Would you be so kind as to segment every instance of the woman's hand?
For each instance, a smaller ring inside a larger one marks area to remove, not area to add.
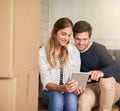
[[[78,95],[81,94],[85,92],[85,88],[83,88],[79,87],[81,88],[75,88],[77,89],[73,92]]]
[[[68,81],[65,85],[66,91],[69,92],[74,92],[76,89],[78,85],[78,82],[74,80],[72,80]]]

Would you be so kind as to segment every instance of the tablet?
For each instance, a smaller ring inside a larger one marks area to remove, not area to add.
[[[76,80],[78,83],[78,87],[80,87],[85,88],[89,77],[90,73],[84,72],[73,72],[71,78],[72,79]]]

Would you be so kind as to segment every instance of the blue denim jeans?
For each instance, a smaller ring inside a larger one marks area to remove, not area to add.
[[[78,96],[73,93],[65,92],[63,93],[55,91],[50,91],[44,90],[46,91],[43,91],[42,95],[43,101],[48,107],[48,111],[77,111],[78,109]]]

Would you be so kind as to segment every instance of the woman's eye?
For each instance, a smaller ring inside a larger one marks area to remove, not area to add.
[[[66,34],[64,33],[60,34],[64,36]]]
[[[71,37],[71,33],[70,35],[67,36]]]

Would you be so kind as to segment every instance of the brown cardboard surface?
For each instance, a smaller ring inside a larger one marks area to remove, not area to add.
[[[0,62],[1,60],[0,65],[0,77],[3,77],[5,73],[7,76],[6,72],[7,73],[10,72],[8,73],[12,72],[12,68],[11,67],[13,66],[12,62],[13,64],[12,58],[13,60],[12,56],[13,52],[13,42],[12,44],[13,40],[12,42],[13,36],[13,20],[12,16],[13,18],[13,13],[12,9],[13,9],[11,0],[7,0],[3,1],[4,0],[0,1]]]
[[[0,78],[7,78],[14,77],[19,74],[34,68],[38,67],[38,54],[40,38],[40,1],[38,0],[3,0],[1,1],[0,2],[0,55],[1,53],[0,60]]]
[[[0,111],[38,111],[38,70],[36,70],[38,69],[34,70],[24,73],[20,75],[15,78],[9,79],[0,79]]]

